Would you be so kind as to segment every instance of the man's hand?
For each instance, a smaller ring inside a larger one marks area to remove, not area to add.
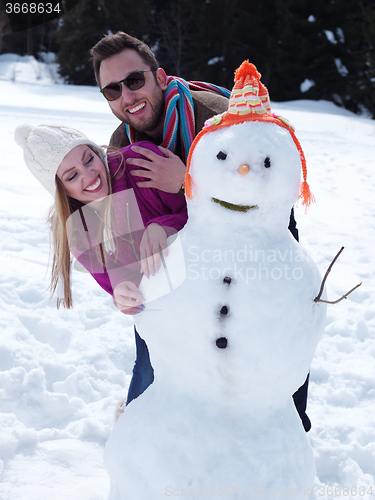
[[[114,304],[122,313],[130,315],[134,315],[140,313],[144,308],[143,303],[144,299],[137,287],[133,282],[125,281],[118,284],[114,290],[113,299]]]
[[[186,168],[181,159],[176,155],[167,149],[160,146],[157,147],[166,156],[161,156],[148,149],[137,146],[132,146],[133,151],[144,156],[147,160],[136,158],[131,158],[127,159],[127,164],[139,166],[147,170],[130,170],[131,175],[145,177],[151,180],[137,182],[138,187],[144,187],[155,188],[168,193],[178,193],[184,181]]]
[[[147,278],[150,274],[153,275],[160,267],[160,256],[159,252],[162,251],[166,256],[168,252],[166,242],[167,234],[164,228],[159,224],[155,223],[151,223],[146,229],[143,235],[140,246],[141,265],[142,271]]]

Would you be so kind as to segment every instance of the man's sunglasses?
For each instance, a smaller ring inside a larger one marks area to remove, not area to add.
[[[145,78],[144,73],[150,71],[157,71],[152,69],[148,70],[139,71],[132,73],[124,79],[118,82],[112,83],[109,84],[100,90],[103,95],[108,101],[112,101],[116,100],[121,97],[122,93],[122,83],[128,88],[132,91],[137,90],[141,88],[145,85]]]

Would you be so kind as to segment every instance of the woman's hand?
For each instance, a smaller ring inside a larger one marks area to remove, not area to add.
[[[161,265],[159,252],[162,251],[165,256],[168,254],[167,246],[166,244],[167,234],[164,228],[159,224],[155,223],[151,223],[146,229],[143,235],[140,246],[141,265],[142,271],[148,279],[150,274],[154,275]]]
[[[128,281],[125,281],[118,284],[114,290],[113,296],[113,300],[114,304],[122,313],[130,315],[134,315],[139,313],[143,311],[144,307],[143,303],[144,299],[142,295],[139,291],[136,285],[132,282]]]

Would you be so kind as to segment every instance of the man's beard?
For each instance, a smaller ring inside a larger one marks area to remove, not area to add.
[[[120,120],[128,124],[138,131],[147,133],[153,131],[159,126],[164,114],[164,93],[158,84],[157,84],[150,99],[146,99],[146,102],[150,105],[152,110],[152,114],[150,118],[146,121],[133,121],[137,124],[134,126],[131,114],[125,111],[126,112],[117,113],[112,110],[113,114]]]

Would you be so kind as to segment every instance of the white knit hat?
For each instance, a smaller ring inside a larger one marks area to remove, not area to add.
[[[40,125],[35,127],[26,124],[18,126],[15,132],[15,141],[24,151],[24,159],[27,166],[32,173],[53,196],[56,190],[55,178],[57,170],[65,156],[75,147],[83,144],[92,147],[94,151],[101,159],[108,170],[107,156],[104,149],[92,142],[83,134],[77,130],[63,125],[50,124]]]

